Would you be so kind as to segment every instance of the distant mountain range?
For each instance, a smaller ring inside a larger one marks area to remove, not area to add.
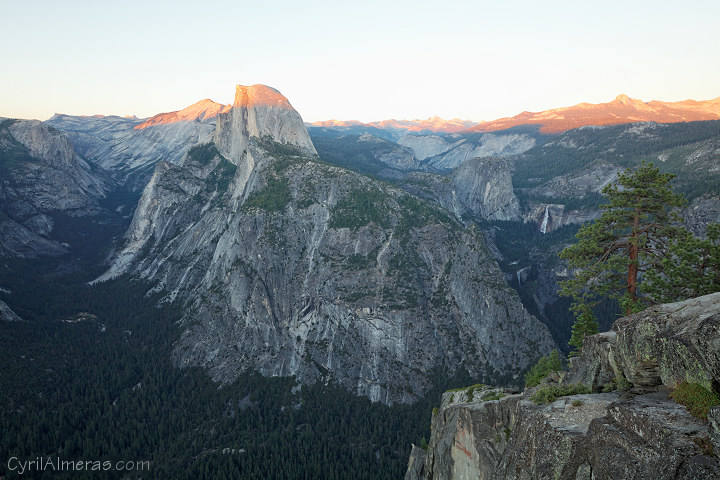
[[[391,119],[364,123],[357,120],[329,120],[306,123],[306,127],[319,127],[352,134],[369,133],[395,140],[406,134],[450,134],[462,132],[495,132],[523,125],[538,125],[540,133],[553,134],[588,125],[612,125],[639,122],[671,123],[720,119],[720,97],[705,101],[688,100],[673,102],[652,101],[646,102],[621,94],[610,102],[597,104],[585,103],[537,112],[525,111],[512,117],[506,117],[489,121],[477,122],[455,118],[447,120],[436,116],[427,119],[403,120]],[[129,118],[124,120],[133,124],[134,130],[141,130],[151,126],[168,125],[183,122],[213,123],[218,114],[228,112],[232,106],[217,103],[209,99],[205,99],[178,111],[162,113],[146,119]],[[95,116],[101,121],[109,117]],[[378,133],[387,131],[389,136]]]
[[[338,120],[319,121],[308,124],[308,126],[334,128],[372,127],[385,130],[412,132],[420,132],[425,131],[447,133],[454,133],[467,130],[479,124],[468,120],[455,119],[445,120],[437,116],[423,120],[398,120],[394,119],[365,123],[355,120],[344,121]]]
[[[541,133],[559,133],[582,126],[595,125],[611,125],[650,121],[660,123],[671,123],[720,119],[720,97],[703,101],[688,100],[676,102],[664,102],[658,101],[644,102],[621,94],[611,102],[598,104],[582,103],[574,106],[552,109],[539,112],[523,112],[517,115],[479,123],[458,119],[444,120],[438,117],[433,117],[426,120],[388,120],[365,123],[354,120],[347,121],[333,120],[314,122],[310,126],[338,129],[348,129],[360,127],[372,127],[385,130],[412,132],[454,133],[466,131],[479,132],[494,132],[522,125],[539,125]]]
[[[705,101],[688,100],[677,102],[666,102],[656,101],[646,102],[630,98],[626,95],[620,95],[610,102],[597,104],[581,103],[575,106],[548,110],[536,113],[524,112],[515,116],[478,124],[471,129],[478,132],[489,132],[503,130],[520,125],[540,125],[542,133],[558,133],[583,126],[592,125],[611,125],[650,121],[660,123],[671,123],[720,119],[720,97]]]

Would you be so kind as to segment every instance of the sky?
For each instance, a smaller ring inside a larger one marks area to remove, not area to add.
[[[281,91],[306,121],[343,120],[425,119],[434,116],[482,121],[585,102],[608,102],[621,93],[646,101],[720,98],[720,4],[717,0],[655,1],[632,0],[595,2],[538,0],[355,1],[201,1],[0,0],[0,116],[46,120],[55,113],[82,115],[135,115],[142,117],[181,109],[206,97],[220,103],[232,103],[236,84],[267,84]]]

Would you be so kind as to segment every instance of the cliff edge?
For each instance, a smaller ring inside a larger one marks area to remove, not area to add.
[[[686,301],[652,307],[640,313],[619,319],[610,331],[588,338],[583,355],[572,360],[570,371],[522,394],[483,385],[444,393],[441,406],[433,413],[431,437],[427,451],[414,446],[405,479],[621,479],[720,479],[720,406],[711,407],[706,419],[693,416],[670,396],[673,390],[685,382],[701,385],[708,390],[717,390],[720,379],[720,292]],[[584,393],[563,396],[538,404],[537,392],[555,388]]]

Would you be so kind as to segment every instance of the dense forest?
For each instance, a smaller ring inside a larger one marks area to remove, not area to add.
[[[475,381],[462,373],[449,380],[437,371],[438,385],[419,404],[391,406],[376,404],[330,384],[299,387],[293,378],[266,378],[249,372],[230,385],[220,389],[200,368],[178,369],[171,364],[171,348],[180,331],[175,322],[181,314],[176,304],[157,306],[159,297],[146,294],[149,286],[123,278],[93,287],[87,286],[88,273],[57,274],[58,261],[3,263],[0,283],[13,294],[0,294],[26,322],[0,323],[0,445],[5,458],[0,470],[0,477],[18,478],[17,471],[8,471],[7,458],[31,459],[48,456],[71,460],[151,460],[150,478],[255,478],[259,479],[366,478],[399,478],[404,474],[411,445],[429,437],[428,419],[443,390]],[[96,478],[97,472],[56,472],[32,473],[33,478]],[[128,472],[104,472],[110,478],[120,478]]]

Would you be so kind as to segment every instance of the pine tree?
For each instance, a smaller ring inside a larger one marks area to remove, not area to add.
[[[569,345],[575,349],[571,353],[571,355],[575,355],[581,351],[585,338],[599,332],[599,326],[594,316],[590,307],[587,303],[583,303],[576,308],[576,311],[580,311],[572,328]]]
[[[525,374],[526,387],[532,387],[538,385],[542,379],[552,372],[558,372],[562,370],[562,363],[559,352],[557,350],[553,350],[548,356],[544,356],[539,359],[536,365],[535,365]]]
[[[709,225],[706,229],[706,238],[699,238],[684,230],[670,246],[668,254],[664,256],[658,268],[647,272],[645,291],[653,303],[665,303],[678,301],[720,291],[720,224],[715,223]]]
[[[674,176],[670,174],[662,174],[650,163],[643,162],[636,171],[627,170],[619,176],[616,182],[605,187],[602,191],[609,203],[601,206],[602,215],[593,222],[582,227],[577,234],[578,243],[566,248],[560,253],[560,257],[567,260],[574,271],[574,277],[561,283],[560,294],[573,297],[572,309],[577,316],[570,344],[579,352],[585,337],[597,331],[598,326],[591,308],[604,299],[618,300],[622,309],[628,314],[641,310],[646,306],[639,292],[640,274],[659,265],[670,244],[683,231],[679,227],[679,218],[673,210],[685,204],[682,196],[672,191],[668,183]]]

